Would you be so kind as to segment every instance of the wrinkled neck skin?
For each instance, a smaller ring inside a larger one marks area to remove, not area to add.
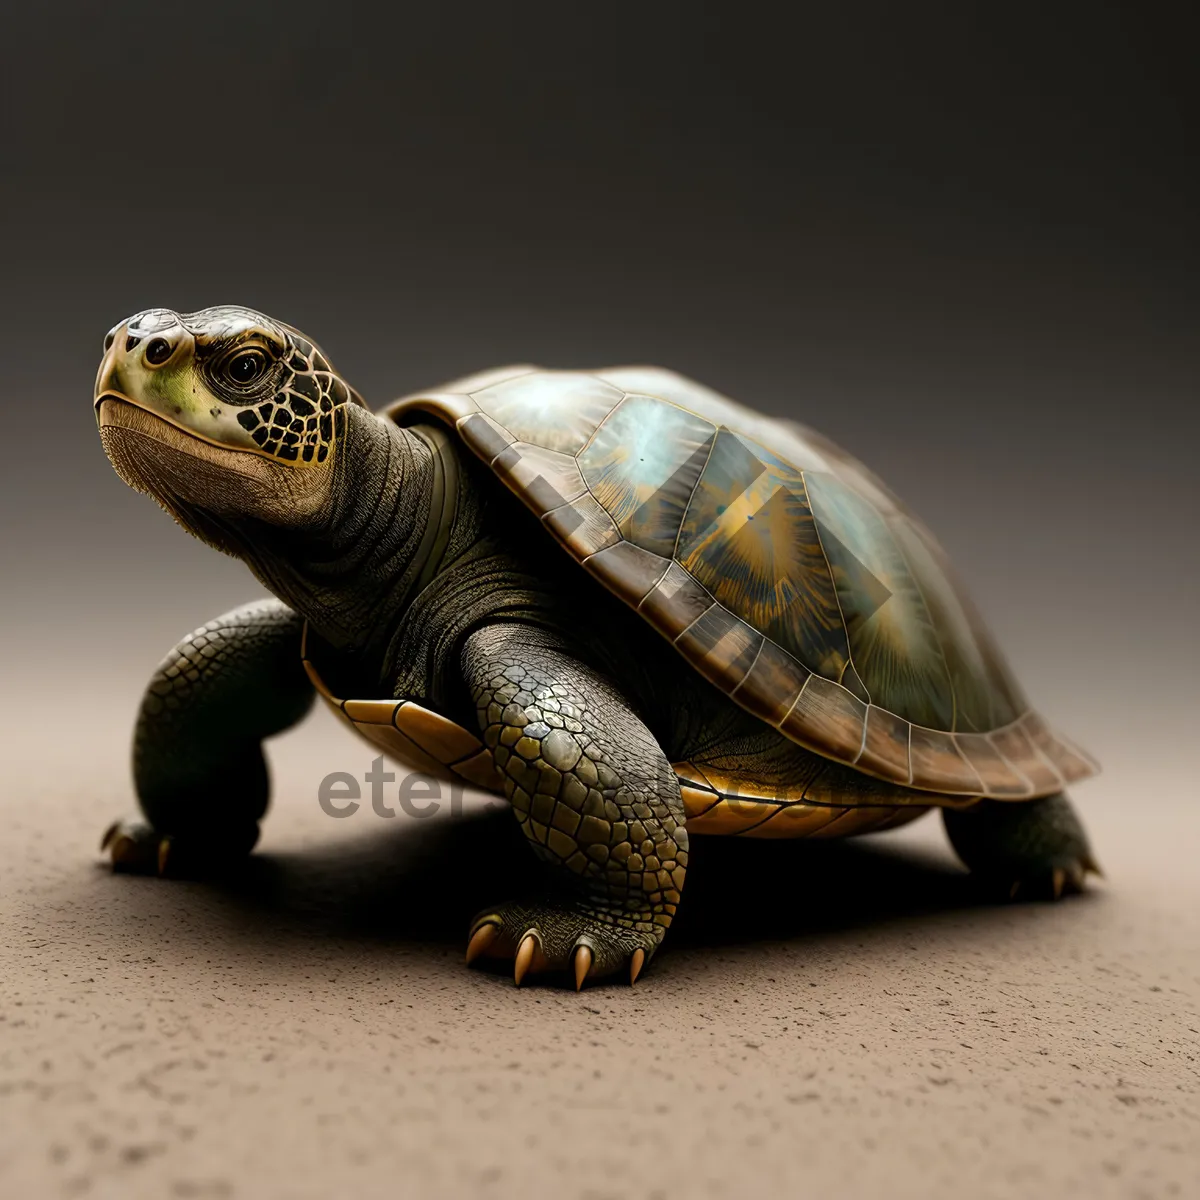
[[[356,406],[345,407],[345,423],[322,504],[284,526],[251,518],[226,520],[237,540],[236,552],[269,590],[307,619],[324,640],[345,653],[359,657],[383,678],[393,670],[384,653],[412,598],[437,571],[458,507],[456,479],[447,480],[448,466],[431,436],[387,422]]]
[[[213,547],[243,560],[260,582],[306,620],[324,642],[339,650],[356,677],[385,686],[390,695],[400,664],[416,658],[429,641],[421,633],[451,610],[476,611],[463,603],[464,581],[472,578],[469,565],[489,544],[484,534],[484,506],[455,447],[453,434],[435,424],[404,429],[354,404],[335,410],[335,452],[318,468],[295,468],[267,457],[214,446],[194,438],[136,405],[104,398],[98,412],[102,444],[119,475],[134,489],[151,494],[184,528]],[[480,587],[502,607],[509,596],[492,580]],[[444,670],[440,658],[417,673],[428,679]]]

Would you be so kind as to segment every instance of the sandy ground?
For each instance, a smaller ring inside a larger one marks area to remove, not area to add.
[[[1117,763],[1078,795],[1110,879],[1087,896],[1055,905],[982,905],[946,849],[938,820],[853,844],[698,844],[684,910],[668,947],[638,985],[593,986],[580,995],[462,967],[463,935],[470,913],[513,889],[526,862],[507,814],[469,801],[462,815],[383,821],[366,809],[340,822],[319,811],[316,782],[332,768],[363,774],[371,756],[322,713],[272,745],[279,796],[258,852],[238,878],[201,884],[115,877],[97,863],[96,840],[109,819],[130,809],[125,756],[130,715],[120,704],[90,701],[70,734],[25,708],[8,714],[2,845],[3,944],[0,948],[0,1191],[7,1196],[328,1196],[643,1197],[803,1194],[827,1197],[1155,1197],[1200,1195],[1200,809],[1181,788],[1182,770]],[[1162,799],[1152,809],[1127,802],[1130,779]]]

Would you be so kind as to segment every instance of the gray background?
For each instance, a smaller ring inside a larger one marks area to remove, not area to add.
[[[1196,1175],[1196,725],[1198,262],[1191,40],[1139,6],[847,5],[782,26],[752,5],[587,5],[147,4],[9,5],[0,34],[3,428],[4,963],[0,966],[0,1168],[23,1194],[376,1194],[649,1195],[673,1182],[690,1194],[800,1186],[824,1195],[1014,1195],[1165,1196]],[[1077,795],[1111,882],[1059,910],[974,908],[932,822],[876,848],[784,847],[728,875],[738,906],[696,870],[674,945],[637,989],[520,993],[458,964],[466,918],[519,881],[495,878],[509,826],[486,815],[415,831],[322,817],[314,797],[326,770],[365,771],[371,756],[321,714],[274,746],[278,807],[249,880],[227,888],[116,879],[94,867],[96,835],[130,804],[126,747],[143,680],[176,637],[258,590],[243,568],[195,543],[115,477],[97,440],[90,393],[104,331],[137,309],[225,302],[256,306],[309,332],[371,402],[517,359],[564,367],[648,361],[676,368],[751,404],[816,425],[879,471],[941,536],[1039,708],[1101,758],[1107,773]]]

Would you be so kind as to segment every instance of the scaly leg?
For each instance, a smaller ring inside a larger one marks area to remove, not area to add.
[[[160,664],[144,695],[135,730],[133,760],[135,788],[144,820],[119,821],[109,828],[102,844],[116,869],[149,873],[185,873],[241,857],[253,849],[268,802],[269,780],[261,740],[298,722],[310,708],[315,694],[302,669],[300,653],[302,619],[276,600],[266,600],[235,609],[188,635]]]
[[[474,699],[483,736],[504,779],[507,796],[532,848],[550,870],[541,891],[482,912],[473,924],[467,953],[468,963],[482,953],[515,957],[514,975],[518,985],[528,970],[572,970],[576,984],[625,969],[633,981],[661,943],[679,902],[689,852],[678,782],[655,738],[609,680],[571,655],[562,638],[518,624],[499,624],[478,630],[465,642],[463,672]]]
[[[1058,899],[1065,890],[1082,891],[1087,871],[1099,872],[1083,828],[1065,795],[1061,793],[1031,802],[982,801],[966,810],[943,809],[943,819],[950,840],[962,861],[985,881],[1003,887],[1014,898],[1023,889]]]

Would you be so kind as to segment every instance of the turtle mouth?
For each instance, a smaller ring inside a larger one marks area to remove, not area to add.
[[[220,449],[233,452],[231,448],[212,442],[182,424],[172,421],[160,412],[122,393],[110,390],[95,397],[94,408],[98,428],[103,436],[110,429],[133,432],[181,450],[189,443],[208,442]]]
[[[102,417],[104,403],[109,400],[115,404],[126,404],[146,410],[144,405],[140,405],[130,397],[113,389],[106,389],[97,393],[94,399],[94,411],[98,424],[105,424]]]
[[[125,394],[114,389],[107,389],[97,394],[94,400],[94,411],[99,428],[110,426],[124,427],[130,423],[126,420],[122,420],[120,416],[123,410],[132,408],[177,431],[199,441],[205,441],[224,449],[233,449],[205,437],[182,423],[174,421],[160,411]]]
[[[156,423],[169,429],[173,434],[182,435],[192,442],[201,443],[231,454],[265,458],[274,461],[271,457],[255,447],[232,446],[224,442],[207,436],[181,421],[173,420],[159,409],[151,406],[115,389],[107,388],[98,393],[93,401],[98,428],[102,430],[107,427],[128,428],[131,424],[128,419],[122,419],[122,412],[131,409],[148,416]],[[157,439],[169,442],[175,440],[168,436]]]

